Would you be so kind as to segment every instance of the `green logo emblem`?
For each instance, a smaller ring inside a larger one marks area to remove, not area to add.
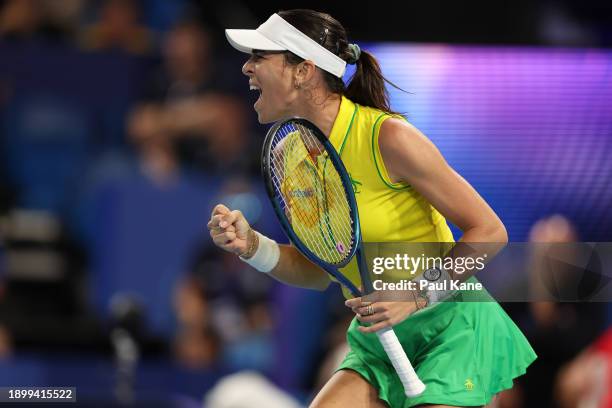
[[[357,194],[361,192],[361,189],[362,183],[355,179],[349,174],[349,177],[355,194]]]

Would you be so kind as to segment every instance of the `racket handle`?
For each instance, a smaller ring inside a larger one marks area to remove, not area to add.
[[[422,394],[426,386],[418,377],[398,339],[393,329],[389,327],[380,330],[376,333],[395,370],[399,377],[403,385],[406,396],[410,397],[414,397]]]

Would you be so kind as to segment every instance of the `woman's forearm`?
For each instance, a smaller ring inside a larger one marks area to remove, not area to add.
[[[269,274],[276,279],[284,283],[294,286],[305,288],[320,290],[325,290],[328,286],[330,282],[330,278],[326,272],[303,256],[295,247],[287,245],[280,245],[280,255],[278,263]]]
[[[504,244],[508,242],[508,235],[505,226],[500,222],[493,222],[489,225],[478,226],[465,230],[459,242],[473,243],[477,242],[482,243],[499,243]]]

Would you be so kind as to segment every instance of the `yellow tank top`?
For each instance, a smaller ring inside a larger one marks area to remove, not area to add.
[[[330,141],[339,154],[350,175],[358,206],[363,242],[454,242],[453,236],[443,216],[412,187],[404,183],[395,183],[391,182],[382,159],[378,141],[380,127],[384,121],[393,116],[377,109],[356,104],[343,96],[339,111],[329,136]],[[341,271],[357,286],[361,286],[355,259]],[[346,297],[350,297],[349,293],[343,288]]]

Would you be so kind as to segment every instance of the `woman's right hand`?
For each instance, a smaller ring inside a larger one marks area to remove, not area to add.
[[[207,225],[214,243],[219,247],[229,252],[239,255],[244,255],[250,247],[251,242],[246,238],[255,234],[249,234],[250,226],[241,211],[237,210],[232,211],[222,204],[218,204],[213,209],[210,220]]]

